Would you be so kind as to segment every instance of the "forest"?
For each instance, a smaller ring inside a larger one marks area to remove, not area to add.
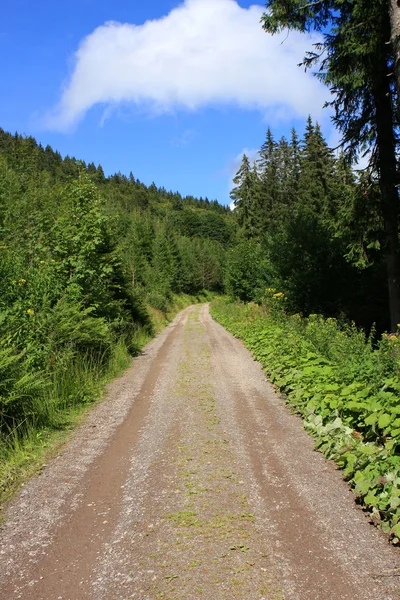
[[[270,376],[304,419],[327,455],[339,463],[376,520],[382,520],[398,542],[400,538],[400,480],[382,479],[398,468],[400,440],[399,396],[400,256],[399,244],[398,159],[398,40],[385,2],[344,2],[305,3],[300,0],[270,0],[262,22],[265,31],[273,34],[285,28],[323,32],[324,40],[304,57],[305,68],[319,67],[318,75],[332,91],[333,120],[343,136],[340,148],[330,149],[319,124],[309,117],[301,133],[293,129],[290,138],[275,139],[270,127],[254,163],[245,154],[232,183],[233,210],[212,199],[187,196],[154,185],[146,186],[131,173],[106,176],[101,166],[66,156],[28,136],[0,131],[0,466],[1,493],[11,488],[14,476],[8,454],[30,443],[34,447],[48,432],[68,427],[70,411],[97,399],[104,382],[120,372],[154,334],[160,319],[188,303],[224,296],[213,303],[213,315],[237,336],[243,338]],[[356,163],[359,156],[367,157],[368,166],[361,170]]]
[[[147,187],[130,173],[128,177],[119,173],[106,178],[102,167],[60,154],[28,137],[0,131],[0,263],[2,287],[0,302],[1,337],[0,342],[0,423],[3,438],[14,440],[32,430],[59,422],[59,408],[91,401],[98,392],[97,381],[114,366],[137,352],[153,330],[152,314],[165,314],[182,295],[225,294],[233,300],[265,302],[266,290],[274,289],[285,298],[285,311],[305,316],[316,313],[337,319],[342,325],[353,322],[375,338],[390,327],[383,241],[383,226],[379,211],[379,190],[370,173],[353,170],[343,154],[334,153],[328,146],[318,125],[309,118],[302,135],[293,130],[290,140],[275,141],[270,128],[254,165],[244,155],[232,189],[233,211],[213,200],[183,196],[152,184]]]
[[[305,314],[316,313],[352,321],[369,330],[373,324],[381,331],[390,328],[385,258],[381,250],[383,243],[383,225],[377,204],[379,193],[375,183],[366,172],[357,173],[350,167],[343,154],[336,156],[329,148],[318,125],[309,118],[302,140],[294,129],[290,141],[283,139],[275,141],[269,129],[257,162],[251,165],[246,154],[234,181],[235,186],[232,193],[238,223],[244,240],[231,251],[227,264],[226,283],[228,293],[243,300],[260,300],[266,287],[274,287],[285,294],[289,311]],[[250,264],[253,270],[247,279]]]
[[[223,291],[223,257],[236,236],[235,221],[229,209],[212,200],[187,197],[152,185],[147,187],[131,174],[127,177],[121,174],[105,177],[102,167],[88,164],[70,157],[63,158],[49,147],[44,148],[31,137],[13,135],[0,130],[0,412],[1,450],[6,453],[24,440],[43,435],[44,430],[63,428],[67,412],[98,397],[104,380],[120,371],[154,333],[155,327],[168,311],[196,300],[198,296]],[[7,477],[13,477],[8,471],[1,484],[7,489]]]

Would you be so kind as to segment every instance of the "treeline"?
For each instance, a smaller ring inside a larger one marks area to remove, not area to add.
[[[309,118],[302,140],[293,129],[290,141],[284,137],[275,142],[270,129],[253,165],[245,155],[234,181],[235,186],[231,194],[242,234],[242,242],[230,250],[227,261],[226,286],[230,294],[243,300],[261,300],[266,287],[273,287],[285,293],[288,310],[306,315],[316,313],[352,320],[368,329],[375,323],[379,331],[387,330],[390,326],[385,258],[382,251],[384,234],[383,220],[379,208],[380,193],[377,181],[369,171],[355,172],[342,154],[336,155],[328,146],[318,125]]]
[[[71,177],[76,178],[83,169],[94,183],[111,188],[119,185],[119,194],[114,189],[114,193],[117,197],[130,196],[130,206],[142,208],[152,207],[154,209],[157,204],[161,205],[166,203],[176,209],[188,207],[205,209],[224,214],[230,212],[228,208],[220,204],[216,200],[212,200],[187,196],[183,197],[179,192],[166,191],[164,187],[157,188],[154,183],[148,187],[135,178],[132,172],[127,177],[119,172],[107,178],[101,165],[96,166],[93,162],[89,163],[67,155],[63,159],[59,152],[53,150],[48,144],[45,148],[31,136],[24,136],[17,133],[12,135],[0,128],[0,155],[7,158],[8,165],[20,174],[24,174],[27,182],[45,171],[56,183],[68,181]]]
[[[112,364],[135,352],[143,337],[151,333],[152,325],[147,306],[166,312],[176,294],[196,295],[203,291],[218,291],[222,289],[224,255],[234,235],[235,225],[229,210],[214,201],[185,197],[152,185],[147,187],[131,175],[105,177],[102,167],[59,155],[49,147],[43,148],[32,138],[9,134],[0,130],[0,432],[5,438],[59,419],[58,408],[93,399],[97,382]]]

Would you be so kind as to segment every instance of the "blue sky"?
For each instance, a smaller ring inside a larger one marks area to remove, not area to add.
[[[326,136],[333,139],[328,113],[320,111],[327,92],[317,80],[296,66],[315,39],[295,34],[271,37],[262,32],[259,22],[262,6],[246,0],[150,0],[144,1],[101,0],[69,0],[66,4],[51,1],[3,0],[0,28],[0,56],[3,88],[0,109],[0,126],[5,130],[33,135],[44,145],[49,144],[63,154],[102,164],[106,173],[130,172],[149,185],[152,181],[167,188],[228,203],[230,181],[238,165],[238,157],[247,149],[252,156],[264,140],[268,124],[277,138],[288,133],[293,125],[302,133],[308,112],[321,122]]]

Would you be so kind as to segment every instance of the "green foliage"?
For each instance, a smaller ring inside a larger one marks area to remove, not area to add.
[[[233,180],[235,186],[231,192],[230,196],[234,203],[239,224],[246,226],[249,220],[251,205],[253,202],[255,185],[257,180],[254,173],[251,169],[248,157],[244,154],[242,158],[242,163],[236,175]]]
[[[273,34],[284,29],[306,32],[318,31],[322,37],[304,57],[303,64],[306,68],[319,67],[317,75],[329,88],[333,98],[328,104],[334,108],[333,121],[342,134],[342,145],[350,162],[357,161],[359,153],[369,154],[369,175],[371,180],[379,186],[377,224],[382,220],[383,226],[379,236],[383,242],[380,255],[386,262],[391,328],[396,332],[400,318],[400,251],[399,228],[398,155],[399,146],[398,119],[395,108],[398,103],[395,73],[398,73],[396,56],[398,39],[397,32],[391,30],[389,3],[384,0],[377,0],[372,3],[368,0],[320,0],[316,2],[305,2],[301,0],[267,0],[266,5],[267,11],[262,18],[263,26],[266,31]],[[367,204],[362,221],[370,221]],[[307,183],[307,192],[316,186],[311,179]]]
[[[400,531],[400,422],[400,338],[396,335],[384,335],[376,346],[355,326],[341,325],[334,319],[314,314],[305,319],[297,314],[288,317],[285,311],[286,300],[283,293],[267,289],[262,307],[252,304],[232,304],[222,300],[213,303],[212,315],[236,336],[242,339],[265,369],[270,379],[305,420],[305,426],[316,439],[319,450],[338,464],[355,491],[358,499],[371,514],[371,519],[382,527],[398,543]]]
[[[261,245],[254,241],[243,241],[232,248],[227,254],[225,270],[225,290],[230,296],[244,301],[253,300],[259,300],[267,283],[268,271],[268,265],[265,258],[265,254]]]
[[[26,353],[24,352],[17,354],[10,348],[0,348],[0,428],[7,433],[14,428],[16,424],[20,426],[25,424],[26,420],[33,417],[37,421],[42,421],[45,417],[45,411],[40,399],[40,395],[47,384],[46,380],[43,374],[39,373],[32,373],[27,371],[25,361]]]
[[[99,397],[103,382],[129,364],[129,357],[138,352],[153,333],[153,324],[148,305],[161,311],[163,321],[176,301],[176,294],[194,294],[221,289],[224,255],[235,225],[227,210],[215,201],[181,196],[154,185],[147,187],[131,175],[127,177],[119,173],[106,179],[101,167],[81,162],[72,157],[63,158],[49,147],[43,149],[33,138],[7,134],[0,129],[0,280],[2,292],[0,296],[0,453],[6,454],[11,447],[18,449],[42,431],[63,427],[70,411]]]
[[[287,293],[289,309],[306,315],[315,312],[334,317],[345,317],[368,329],[375,323],[380,332],[389,328],[386,271],[386,265],[382,255],[383,233],[383,222],[378,209],[380,199],[378,187],[366,176],[356,177],[344,155],[335,158],[323,137],[319,125],[309,118],[303,138],[300,143],[294,129],[289,143],[284,137],[277,143],[268,128],[266,139],[259,152],[260,158],[255,168],[250,172],[248,162],[243,163],[237,175],[238,181],[248,181],[246,212],[239,207],[235,212],[241,225],[240,252],[235,249],[228,254],[225,282],[227,293],[243,300],[259,300],[258,287],[273,286]],[[253,247],[260,247],[259,256],[254,255]],[[238,185],[233,194],[239,193],[242,188]],[[249,264],[254,260],[258,261],[259,266]],[[246,255],[253,257],[246,264]]]

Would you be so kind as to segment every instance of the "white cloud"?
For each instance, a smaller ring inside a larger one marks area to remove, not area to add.
[[[323,103],[327,96],[327,90],[311,75],[296,66],[315,38],[295,33],[270,36],[263,31],[259,21],[264,7],[256,5],[246,9],[240,7],[235,0],[186,0],[162,19],[147,22],[140,26],[110,22],[98,28],[84,39],[76,53],[74,67],[57,107],[47,116],[47,126],[64,130],[81,120],[90,108],[100,103],[112,108],[126,102],[148,110],[164,112],[182,108],[193,110],[208,105],[232,104],[249,109],[259,109],[270,118],[289,119],[319,114]]]

